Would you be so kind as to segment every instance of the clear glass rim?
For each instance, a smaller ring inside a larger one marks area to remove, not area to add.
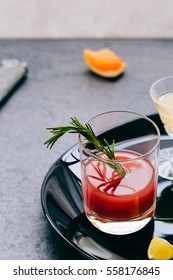
[[[166,108],[171,109],[169,107],[165,106],[164,106],[158,102],[157,98],[155,98],[155,96],[153,94],[153,90],[156,85],[165,80],[173,79],[173,76],[169,75],[171,76],[166,76],[159,79],[154,82],[150,88],[150,95],[152,99],[155,103],[160,105]]]
[[[160,142],[160,132],[158,126],[148,117],[139,113],[133,111],[123,110],[110,110],[112,111],[107,111],[96,115],[88,119],[84,124],[86,124],[91,120],[102,115],[110,113],[126,113],[133,114],[148,121],[149,122],[153,125],[157,133],[157,141],[153,148],[151,149],[146,153],[132,159],[124,160],[114,160],[101,158],[100,156],[96,155],[90,151],[90,150],[85,147],[81,140],[81,136],[82,135],[78,134],[79,145],[80,144],[85,153],[94,158],[100,161],[107,163],[113,162],[118,163],[128,162],[141,159],[146,157],[148,156],[159,146]]]

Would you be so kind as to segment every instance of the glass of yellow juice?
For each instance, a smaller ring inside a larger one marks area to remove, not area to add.
[[[150,94],[158,113],[163,124],[166,132],[169,136],[173,138],[173,76],[167,76],[169,77],[165,77],[158,80],[151,86],[150,90]],[[164,178],[166,179],[173,180],[173,147],[168,147],[170,148],[165,148],[160,150],[159,163],[159,175]]]

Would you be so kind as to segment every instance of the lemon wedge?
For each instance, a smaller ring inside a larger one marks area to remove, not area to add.
[[[104,48],[97,51],[95,51],[88,49],[84,49],[83,54],[84,60],[89,69],[96,74],[106,78],[111,78],[116,77],[124,72],[127,66],[125,62],[118,56],[112,51],[107,48]]]
[[[152,260],[168,260],[172,258],[173,258],[173,246],[166,240],[162,238],[156,237],[154,237],[151,241],[148,248],[148,258]]]

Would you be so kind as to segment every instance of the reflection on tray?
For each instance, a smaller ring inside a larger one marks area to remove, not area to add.
[[[124,235],[125,236],[119,235],[115,235],[109,234],[102,232],[97,229],[89,222],[84,213],[75,219],[69,224],[68,231],[68,238],[77,244],[81,247],[86,251],[100,258],[105,259],[120,259],[120,256],[130,259],[147,259],[147,254],[146,254],[149,243],[153,235],[154,229],[154,221],[151,221],[146,227],[139,231],[132,234]]]
[[[169,221],[173,221],[173,185],[172,181],[161,181],[159,185],[160,190],[159,191],[160,193],[157,199],[157,205],[155,214],[155,218],[159,220]]]

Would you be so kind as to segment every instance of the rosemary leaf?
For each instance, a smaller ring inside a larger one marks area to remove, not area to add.
[[[49,131],[53,136],[44,142],[44,145],[46,145],[46,147],[51,149],[58,139],[66,133],[78,133],[82,135],[87,141],[88,144],[92,144],[98,151],[102,152],[106,155],[108,159],[112,160],[116,160],[115,155],[115,145],[114,140],[110,146],[106,139],[103,139],[103,143],[96,137],[94,132],[90,124],[81,124],[77,118],[75,117],[71,117],[70,126],[62,126],[50,128],[47,128]],[[107,164],[123,177],[124,177],[126,173],[122,165],[116,162],[108,162]]]

